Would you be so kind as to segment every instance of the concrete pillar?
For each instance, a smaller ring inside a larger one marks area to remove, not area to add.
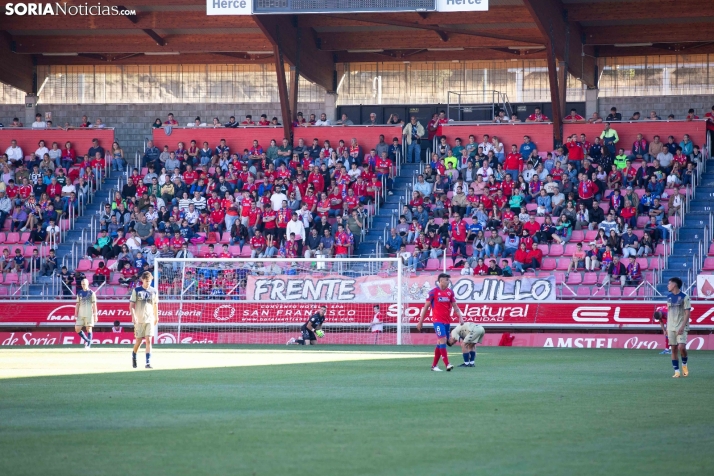
[[[586,109],[585,114],[586,119],[592,116],[593,112],[598,112],[598,100],[599,88],[587,88],[585,92],[585,105]]]
[[[333,124],[337,120],[336,111],[336,106],[338,95],[337,93],[331,93],[327,92],[325,96],[324,110],[326,114],[328,120],[330,120]]]
[[[35,120],[35,116],[37,112],[37,108],[38,96],[30,94],[25,96],[25,115],[23,123],[25,127],[30,127]]]

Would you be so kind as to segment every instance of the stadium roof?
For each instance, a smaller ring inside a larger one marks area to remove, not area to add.
[[[488,12],[310,15],[206,16],[206,0],[102,0],[101,4],[137,10],[134,16],[6,16],[4,9],[0,21],[0,80],[27,92],[35,91],[34,69],[35,65],[128,64],[178,64],[275,63],[278,56],[297,68],[301,75],[330,91],[336,88],[335,64],[345,62],[486,60],[528,58],[547,59],[552,83],[566,70],[589,86],[596,86],[597,58],[602,57],[671,54],[677,52],[714,53],[714,15],[710,13],[711,0],[490,0]],[[67,0],[67,4],[87,4],[85,0]],[[564,99],[564,87],[559,94]]]

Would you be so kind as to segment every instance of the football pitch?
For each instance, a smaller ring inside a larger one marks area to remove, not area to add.
[[[249,346],[159,346],[152,355],[154,370],[130,369],[130,348],[102,347],[91,349],[42,348],[0,349],[0,475],[331,475],[616,475],[713,474],[714,463],[714,352],[690,352],[690,377],[673,380],[670,357],[646,350],[479,348],[476,367],[438,373],[430,371],[432,347],[325,346],[317,348]],[[458,348],[451,348],[450,358],[457,366],[462,360]],[[143,368],[143,348],[138,361]]]

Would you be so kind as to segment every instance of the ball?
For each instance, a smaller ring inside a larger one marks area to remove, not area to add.
[[[324,337],[324,333],[323,331],[318,329],[315,333],[318,338],[320,338]]]

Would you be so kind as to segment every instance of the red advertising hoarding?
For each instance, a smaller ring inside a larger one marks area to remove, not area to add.
[[[590,328],[607,327],[636,327],[651,324],[654,308],[662,303],[650,302],[606,301],[575,301],[559,302],[515,301],[511,302],[465,302],[458,303],[468,320],[485,324],[530,327],[554,327],[561,326]],[[239,301],[213,300],[180,302],[164,300],[160,304],[160,319],[162,323],[176,323],[206,325],[284,325],[304,322],[316,309],[316,303],[251,303]],[[68,301],[0,301],[0,323],[4,326],[28,327],[33,326],[68,326],[74,323],[75,302]],[[328,303],[328,313],[327,324],[369,324],[373,317],[372,306],[376,303]],[[108,324],[117,320],[125,324],[131,323],[128,302],[116,301],[98,301],[99,323]],[[691,327],[714,328],[714,307],[709,301],[693,301]],[[410,323],[417,323],[422,303],[409,303],[406,310]],[[396,303],[380,303],[381,308],[386,311],[386,323],[395,322]]]
[[[527,332],[514,334],[513,347],[569,348],[580,349],[611,349],[662,350],[665,345],[664,336],[653,334],[621,333],[615,334],[558,333],[544,333]],[[163,345],[186,344],[234,344],[265,343],[284,344],[283,336],[266,332],[261,333],[199,332],[182,332],[180,336],[174,331],[162,332],[155,339],[155,344]],[[78,335],[73,332],[43,331],[36,330],[23,332],[0,332],[0,347],[10,346],[83,345]],[[328,333],[321,344],[350,344],[361,343],[370,345],[375,343],[375,337],[368,333],[357,334],[351,333]],[[95,332],[93,336],[93,345],[133,345],[134,335],[128,332],[115,333]],[[714,350],[714,336],[709,335],[689,335],[687,348],[691,350]],[[428,333],[410,335],[411,345],[434,345],[434,335]],[[502,333],[486,333],[481,345],[487,347],[498,346]],[[395,340],[393,336],[383,335],[379,343],[394,344]]]

